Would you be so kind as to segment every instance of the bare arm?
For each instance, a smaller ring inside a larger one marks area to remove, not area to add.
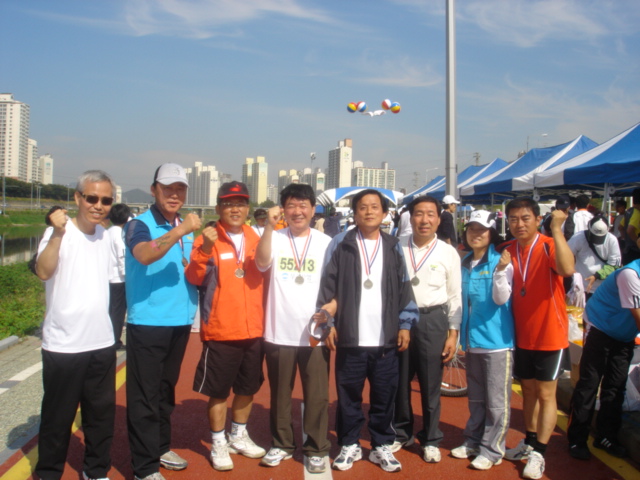
[[[50,223],[53,228],[53,232],[44,250],[38,255],[36,263],[36,273],[41,280],[45,281],[51,278],[55,272],[57,268],[59,260],[59,256],[62,239],[66,231],[65,226],[68,219],[67,215],[67,210],[61,209],[54,212],[50,216]]]
[[[195,213],[189,213],[181,224],[172,229],[164,235],[156,239],[146,242],[141,242],[134,247],[132,252],[134,257],[143,265],[150,265],[164,256],[171,248],[175,244],[184,236],[200,228],[201,224],[201,220]]]
[[[558,274],[564,277],[570,277],[575,271],[575,258],[566,240],[562,231],[562,225],[568,216],[561,210],[557,209],[552,212],[551,230],[555,246],[555,257]]]
[[[632,315],[635,321],[636,325],[639,331],[640,329],[640,309],[630,309]]]
[[[264,228],[263,234],[260,239],[256,253],[256,265],[262,270],[268,268],[272,262],[272,236],[276,225],[282,214],[282,209],[278,206],[274,206],[268,210],[267,217],[267,223]]]

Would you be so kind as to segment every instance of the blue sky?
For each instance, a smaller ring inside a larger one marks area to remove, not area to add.
[[[276,181],[277,170],[309,166],[310,152],[317,152],[314,165],[326,169],[328,153],[343,138],[353,138],[354,159],[376,168],[384,160],[397,170],[397,187],[413,188],[415,171],[420,185],[437,174],[444,174],[446,77],[445,0],[1,0],[0,5],[0,44],[4,45],[0,90],[31,106],[31,137],[38,140],[40,154],[51,153],[56,159],[54,181],[65,185],[88,168],[103,168],[126,190],[137,187],[147,189],[156,166],[169,160],[188,166],[199,160],[239,179],[244,157],[266,156],[271,183]],[[473,163],[476,151],[484,164],[498,157],[512,161],[522,149],[566,143],[582,133],[600,143],[640,121],[640,4],[634,0],[456,0],[457,76],[457,159],[459,171]],[[375,110],[386,97],[403,105],[400,114],[372,118],[346,112],[349,101],[364,101]]]

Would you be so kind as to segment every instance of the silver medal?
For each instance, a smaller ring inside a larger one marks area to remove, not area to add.
[[[420,281],[420,279],[416,276],[415,276],[411,279],[411,283],[414,287],[415,286],[419,285]]]
[[[371,289],[373,287],[373,283],[368,277],[363,284],[363,286],[367,289]]]
[[[238,278],[243,278],[245,274],[245,272],[243,269],[239,268],[238,267],[235,271],[235,276]]]
[[[298,275],[295,279],[295,283],[300,285],[304,283],[304,278],[300,275]]]

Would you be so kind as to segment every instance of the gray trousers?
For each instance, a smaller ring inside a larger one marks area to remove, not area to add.
[[[509,428],[510,416],[510,405],[512,377],[513,352],[509,350],[490,353],[466,353],[466,370],[468,386],[468,397],[470,416],[464,432],[466,446],[479,449],[481,454],[493,462],[497,461],[503,457],[505,452],[505,440]]]
[[[291,407],[292,403],[292,394],[296,377],[296,371],[299,370],[303,390],[304,410],[302,427],[306,437],[302,449],[305,456],[324,456],[328,454],[331,446],[328,436],[328,408],[329,396],[328,392],[330,352],[325,346],[309,347],[298,347],[277,345],[264,341],[264,349],[271,392],[270,425],[273,442],[273,447],[279,448],[289,453],[293,453],[295,445]]]

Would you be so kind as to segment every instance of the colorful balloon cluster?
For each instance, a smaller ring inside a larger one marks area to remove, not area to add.
[[[393,102],[389,99],[385,99],[382,103],[381,105],[384,110],[390,110],[395,114],[399,113],[401,109],[401,105],[397,102]]]
[[[366,103],[363,101],[359,101],[361,102],[350,102],[347,106],[347,110],[351,113],[353,113],[357,111],[360,112],[365,112],[367,107]]]
[[[352,113],[359,112],[363,113],[367,110],[367,105],[363,100],[358,102],[352,102],[348,103],[347,108],[348,112]],[[381,105],[383,110],[389,110],[395,114],[399,113],[401,109],[401,105],[397,102],[393,102],[388,99],[384,99]]]

